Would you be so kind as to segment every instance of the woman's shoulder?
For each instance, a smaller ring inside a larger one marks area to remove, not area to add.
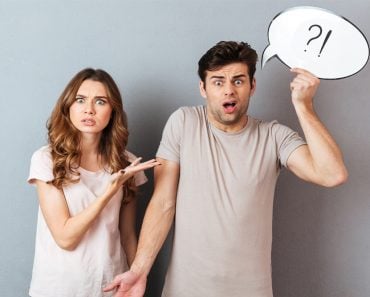
[[[32,156],[29,176],[28,180],[29,184],[34,182],[34,180],[38,179],[46,182],[51,180],[54,178],[52,172],[53,164],[51,156],[51,150],[49,146],[48,145],[40,148],[34,152]]]
[[[46,146],[43,146],[38,149],[33,153],[32,157],[33,161],[35,159],[39,160],[42,159],[51,159],[51,149],[49,145],[44,145]]]

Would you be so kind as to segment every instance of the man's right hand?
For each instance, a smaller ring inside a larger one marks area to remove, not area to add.
[[[176,196],[180,171],[180,165],[176,162],[163,159],[157,157],[157,161],[149,161],[149,166],[156,167],[154,171],[155,189],[146,211],[143,221],[136,255],[130,270],[122,274],[116,276],[113,281],[104,288],[104,292],[116,290],[114,297],[142,297],[145,291],[148,274],[159,251],[168,234],[173,222],[176,208]],[[155,166],[160,164],[162,166]]]
[[[107,292],[116,289],[116,293],[115,293],[114,297],[142,297],[144,294],[146,286],[147,278],[146,276],[142,276],[132,271],[128,271],[124,273],[116,276],[113,281],[106,286],[102,291]]]

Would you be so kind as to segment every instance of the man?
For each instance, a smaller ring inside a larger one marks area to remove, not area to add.
[[[296,75],[290,85],[292,101],[306,139],[302,140],[294,131],[276,122],[263,122],[247,115],[249,101],[256,88],[254,76],[257,54],[247,43],[220,42],[209,50],[199,61],[200,92],[206,101],[206,106],[181,108],[172,114],[166,125],[157,154],[157,159],[162,165],[155,168],[155,190],[145,215],[136,256],[129,272],[118,276],[106,289],[118,288],[115,297],[142,296],[145,290],[146,278],[175,218],[175,228],[173,248],[162,297],[246,297],[272,297],[271,274],[271,253],[273,197],[277,178],[283,165],[303,180],[328,187],[339,185],[346,180],[347,174],[339,147],[316,115],[313,108],[313,97],[319,84],[319,79],[303,69],[291,69]]]

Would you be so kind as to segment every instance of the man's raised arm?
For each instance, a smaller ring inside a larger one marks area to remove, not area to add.
[[[343,159],[341,151],[333,138],[315,113],[313,105],[313,99],[320,81],[306,70],[294,68],[291,71],[297,74],[291,83],[292,101],[307,142],[307,146],[301,146],[294,151],[289,158],[287,164],[289,169],[299,177],[307,181],[328,187],[336,186],[346,181],[348,174]]]

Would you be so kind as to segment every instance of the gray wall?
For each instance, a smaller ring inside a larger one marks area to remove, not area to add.
[[[220,40],[247,40],[261,53],[267,44],[267,28],[272,18],[283,9],[299,5],[312,5],[330,9],[350,19],[370,38],[370,2],[366,0],[288,1],[213,0],[195,1],[102,1],[0,0],[0,32],[1,134],[0,177],[2,188],[0,214],[1,237],[0,252],[0,296],[22,297],[27,295],[33,259],[37,201],[35,190],[26,181],[31,153],[46,142],[45,123],[58,96],[71,77],[80,69],[89,66],[106,69],[117,81],[123,93],[131,131],[129,149],[146,159],[154,156],[166,118],[178,107],[184,105],[202,104],[203,100],[198,93],[197,62],[205,50]],[[280,178],[275,199],[273,253],[273,284],[276,297],[314,296],[319,297],[370,297],[370,240],[368,231],[370,226],[370,137],[370,71],[368,66],[355,76],[342,80],[322,82],[316,98],[316,110],[342,148],[350,174],[349,182],[335,189],[326,189],[304,183],[285,170]],[[251,102],[250,114],[265,119],[275,119],[296,129],[298,124],[290,102],[288,85],[292,76],[284,65],[275,59],[262,70],[257,71],[257,91]],[[168,241],[156,263],[150,278],[147,296],[159,296],[170,247]],[[145,187],[141,198],[139,222],[151,192],[151,184]]]

